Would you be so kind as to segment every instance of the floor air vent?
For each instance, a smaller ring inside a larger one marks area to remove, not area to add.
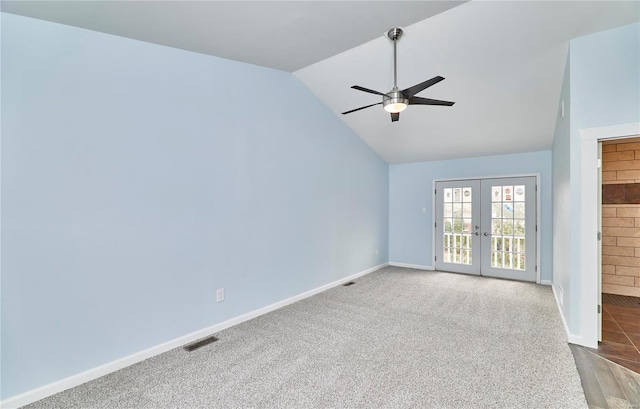
[[[184,346],[184,349],[189,352],[191,352],[197,349],[217,341],[219,340],[218,338],[214,336],[210,336],[199,340],[193,343]]]
[[[342,285],[345,286],[350,286],[354,284],[355,284],[355,282],[352,281],[348,282]]]

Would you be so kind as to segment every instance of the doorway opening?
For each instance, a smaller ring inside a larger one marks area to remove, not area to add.
[[[600,293],[602,312],[600,316],[598,346],[596,353],[640,374],[640,136],[620,139],[599,141],[599,156],[601,160],[600,188],[599,192],[601,244],[600,249],[601,256]]]
[[[598,193],[601,189],[599,181],[598,151],[599,141],[603,140],[624,138],[640,135],[640,122],[591,128],[579,129],[578,134],[580,140],[579,147],[579,159],[570,172],[579,175],[575,185],[577,206],[572,209],[575,216],[571,223],[572,227],[578,230],[580,234],[575,237],[575,251],[571,256],[570,283],[575,283],[573,302],[577,307],[576,313],[571,319],[571,326],[578,328],[578,333],[568,333],[570,342],[587,347],[597,348],[600,330],[599,325],[601,312],[600,293],[601,279],[601,264],[598,258],[600,253],[600,243],[598,239],[599,225],[600,220],[599,211],[601,207]]]

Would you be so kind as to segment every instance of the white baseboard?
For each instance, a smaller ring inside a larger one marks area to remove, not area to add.
[[[130,355],[83,372],[3,400],[0,404],[0,408],[11,409],[20,407],[82,384],[155,356],[197,340],[211,335],[233,326],[273,311],[285,306],[327,290],[331,288],[386,267],[389,263],[384,263],[333,282],[286,299],[209,327],[191,333],[161,344]]]
[[[540,285],[545,285],[552,286],[552,281],[550,280],[540,280]]]
[[[388,265],[391,266],[401,267],[415,269],[433,271],[436,269],[432,266],[428,266],[412,264],[396,262],[389,262]]]
[[[550,283],[552,290],[561,319],[567,335],[567,339],[568,343],[576,344],[578,345],[582,345],[582,337],[571,333],[569,330],[568,326],[563,313],[561,305],[559,301],[558,295],[557,295],[555,286]],[[542,280],[540,284],[543,284]]]

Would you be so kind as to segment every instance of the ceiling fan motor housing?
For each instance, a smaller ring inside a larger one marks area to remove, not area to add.
[[[402,92],[396,87],[395,87],[383,96],[383,106],[386,111],[395,113],[401,111],[405,109],[409,103],[409,101]]]

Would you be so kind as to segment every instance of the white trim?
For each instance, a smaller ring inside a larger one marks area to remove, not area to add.
[[[573,267],[570,277],[575,277],[574,272],[580,272],[579,327],[581,331],[579,345],[596,348],[598,340],[598,320],[597,307],[598,303],[597,242],[598,221],[597,216],[597,198],[598,170],[597,166],[598,152],[598,141],[604,139],[616,139],[640,134],[640,122],[578,130],[580,138],[580,195],[579,200],[581,207],[579,224],[581,229],[579,240],[579,252],[580,258]]]
[[[518,173],[514,174],[495,175],[487,176],[466,177],[450,178],[442,178],[434,179],[434,189],[435,187],[435,182],[460,181],[472,180],[489,179],[517,178],[526,177],[536,177],[540,175],[540,173]]]
[[[542,266],[541,265],[541,239],[542,233],[541,204],[541,196],[542,190],[540,186],[541,180],[541,174],[537,173],[535,176],[536,190],[536,228],[537,226],[536,235],[536,282],[538,284],[542,284],[541,275]]]
[[[640,122],[636,122],[632,123],[622,124],[617,125],[589,128],[579,130],[579,134],[583,140],[590,140],[613,139],[623,138],[640,135]]]
[[[552,290],[558,309],[559,314],[561,318],[567,337],[567,342],[574,344],[582,345],[582,338],[570,333],[567,323],[563,314],[562,310],[556,290],[554,285],[551,285]]]
[[[0,402],[0,407],[5,409],[16,408],[26,405],[108,374],[194,341],[216,333],[233,326],[265,314],[347,282],[386,267],[390,263],[384,263],[379,265],[319,287],[231,319],[226,321],[188,334],[158,345],[116,360],[49,384],[6,399]]]
[[[584,345],[583,342],[582,337],[569,333],[568,334],[568,342],[572,344],[580,345]]]
[[[432,202],[432,217],[430,223],[431,223],[432,237],[431,243],[432,243],[432,264],[435,270],[436,260],[436,229],[435,225],[436,221],[436,204],[437,206],[436,199],[437,201],[436,194],[436,183],[440,180],[432,179],[432,188],[431,192]]]
[[[550,280],[540,280],[539,284],[541,285],[545,285],[550,286],[552,285],[552,281]]]
[[[389,262],[388,265],[391,266],[407,268],[422,270],[434,271],[436,269],[432,266],[428,266],[422,265],[412,264],[397,262]]]

